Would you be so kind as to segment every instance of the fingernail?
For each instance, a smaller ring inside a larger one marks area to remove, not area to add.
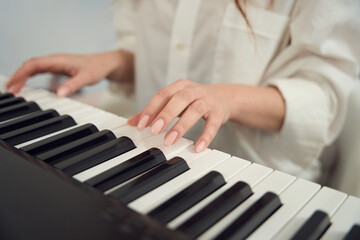
[[[205,141],[201,141],[196,147],[196,152],[198,152],[198,153],[203,151],[205,146]]]
[[[164,142],[164,146],[167,147],[173,144],[178,135],[178,132],[177,131],[173,131],[165,137]]]
[[[165,123],[163,119],[158,119],[152,126],[150,130],[153,135],[154,133],[154,135],[159,133],[164,126]]]
[[[66,86],[62,86],[62,87],[58,89],[57,94],[59,97],[65,97],[69,95],[70,93],[70,89]]]
[[[149,117],[148,115],[144,115],[140,120],[137,126],[138,130],[143,130],[147,125],[149,121]]]

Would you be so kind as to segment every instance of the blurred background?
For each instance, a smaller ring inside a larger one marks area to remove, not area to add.
[[[38,0],[34,1],[22,0],[0,0],[0,75],[11,76],[22,63],[32,57],[46,55],[56,53],[90,53],[99,52],[113,48],[115,40],[112,15],[111,0]],[[34,87],[48,88],[52,77],[48,74],[42,74],[30,79],[27,84]],[[102,81],[99,85],[84,88],[82,92],[92,93],[100,91],[106,87],[106,81]]]

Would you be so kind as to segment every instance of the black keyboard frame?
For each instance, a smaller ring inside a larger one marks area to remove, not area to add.
[[[139,214],[112,197],[104,195],[97,190],[76,180],[50,165],[0,140],[0,239],[151,239],[155,240],[166,239],[191,239],[181,232],[168,229],[162,224],[151,217]]]

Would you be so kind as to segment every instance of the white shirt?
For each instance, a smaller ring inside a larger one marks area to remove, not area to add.
[[[234,122],[224,124],[210,147],[311,180],[317,180],[320,168],[319,157],[324,147],[332,143],[341,130],[345,115],[347,98],[359,74],[360,50],[360,19],[357,15],[360,11],[360,0],[310,0],[306,1],[286,0],[277,0],[269,7],[270,1],[258,0],[248,0],[245,11],[255,35],[254,39],[233,0],[118,0],[115,4],[115,22],[119,37],[117,48],[132,51],[136,56],[136,104],[138,110],[142,110],[156,92],[167,85],[179,79],[184,78],[200,83],[234,83],[263,86],[274,85],[279,89],[286,102],[286,114],[282,130],[277,133],[251,129]],[[203,128],[196,127],[187,137],[195,140]]]

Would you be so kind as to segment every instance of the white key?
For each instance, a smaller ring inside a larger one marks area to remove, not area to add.
[[[162,150],[167,159],[169,154],[175,154],[181,151],[192,144],[192,141],[182,138],[174,145],[167,147],[163,147],[163,140],[165,133],[163,133],[155,136],[151,136],[144,139],[136,144],[137,148],[134,149],[115,158],[109,160],[96,166],[78,174],[73,177],[82,182],[87,180],[101,173],[102,172],[107,170],[135,156],[153,147],[156,147]]]
[[[168,147],[164,147],[162,141],[161,143],[162,138],[165,134],[164,132],[160,137],[156,137],[155,136],[156,140],[152,146],[160,148],[168,160],[176,156],[184,158],[185,160],[189,160],[197,158],[211,150],[207,149],[201,153],[196,153],[195,149],[190,140],[180,139],[185,142],[181,144],[192,145],[184,149],[179,149],[179,146],[176,144]],[[145,130],[139,131],[136,127],[125,125],[121,127],[114,130],[113,131],[117,137],[124,136],[128,136],[136,145],[140,142],[149,137],[153,137],[150,131],[150,127],[143,129]],[[146,150],[152,147],[148,145]]]
[[[78,113],[77,114],[77,118],[76,122],[80,125],[88,123],[91,123],[97,126],[98,123],[94,122],[94,120],[93,119],[98,117],[101,116],[102,112],[98,111],[95,110],[97,109],[93,109],[89,108],[90,109],[85,109],[85,110]]]
[[[194,145],[190,145],[190,146],[183,150],[179,152],[175,153],[168,153],[167,155],[168,159],[170,159],[176,156],[183,158],[188,163],[200,158],[212,151],[210,149],[206,149],[202,152],[199,153],[195,151],[195,147]]]
[[[100,128],[107,129],[115,129],[126,125],[127,119],[120,117],[117,116],[113,114],[105,112],[102,113],[91,119],[90,123],[92,123],[98,127]]]
[[[200,158],[195,161],[189,162],[188,163],[190,169],[182,174],[150,192],[135,200],[128,205],[128,206],[137,211],[141,213],[145,214],[158,205],[167,199],[172,195],[189,185],[195,180],[206,174],[211,169],[220,164],[225,160],[229,158],[231,155],[215,150],[214,150]]]
[[[41,99],[50,95],[51,95],[51,93],[47,91],[40,89],[34,89],[24,88],[16,95],[24,98],[28,101],[35,101]]]
[[[254,194],[248,199],[226,216],[222,220],[217,223],[211,228],[199,237],[199,239],[210,239],[216,237],[220,233],[239,216],[244,212],[254,203],[260,198],[267,192],[270,191],[276,194],[279,194],[287,188],[295,179],[295,177],[278,171],[274,171],[256,186],[253,189]]]
[[[73,104],[70,99],[59,99],[49,96],[47,96],[40,99],[37,99],[35,102],[44,110],[52,108],[55,109],[60,108],[65,106],[66,107],[72,106],[76,104],[77,106],[77,103]]]
[[[294,183],[289,186],[280,196],[280,199],[283,204],[283,206],[279,209],[265,222],[253,233],[246,239],[259,239],[272,239],[296,214],[314,195],[319,190],[321,186],[318,184],[301,179],[297,179]]]
[[[327,213],[331,217],[337,209],[342,203],[345,199],[347,195],[346,194],[327,187],[323,187],[306,205],[275,237],[274,239],[290,239],[299,229],[311,216],[316,210],[320,210]]]
[[[34,139],[28,141],[15,146],[17,148],[21,148],[23,147],[42,140],[53,136],[72,129],[89,122],[88,120],[92,119],[96,119],[97,115],[95,114],[100,112],[102,111],[96,111],[96,109],[85,109],[87,110],[78,112],[78,121],[76,121],[76,122],[80,123],[76,125],[62,130],[57,131],[53,133]],[[104,130],[104,129],[101,124],[94,124],[98,129],[99,131]],[[117,126],[119,125],[112,126],[114,127],[108,125],[107,129],[112,130],[119,127]],[[99,121],[104,119],[104,118],[101,113],[99,117]],[[122,118],[120,118],[119,121],[123,123],[120,124],[124,124]]]
[[[335,213],[331,220],[331,225],[322,237],[321,239],[326,240],[332,240],[343,239],[348,232],[350,231],[351,227],[355,224],[360,224],[360,199],[352,196],[349,196]]]
[[[135,144],[151,136],[153,136],[150,131],[150,128],[146,128],[142,131],[140,131],[135,127],[127,125],[124,125],[120,127],[113,130],[114,134],[118,137],[123,136],[128,136]]]
[[[236,157],[232,157],[229,159],[224,161],[228,164],[228,168],[233,169],[236,171],[231,171],[231,174],[225,172],[225,173],[221,172],[223,175],[226,181],[226,185],[222,187],[210,195],[206,198],[199,202],[194,206],[170,222],[169,222],[167,226],[172,229],[174,229],[184,222],[192,216],[197,212],[203,208],[220,195],[228,189],[233,186],[233,184],[239,181],[235,178],[239,175],[239,171],[240,173],[249,166],[250,166],[250,162]]]

